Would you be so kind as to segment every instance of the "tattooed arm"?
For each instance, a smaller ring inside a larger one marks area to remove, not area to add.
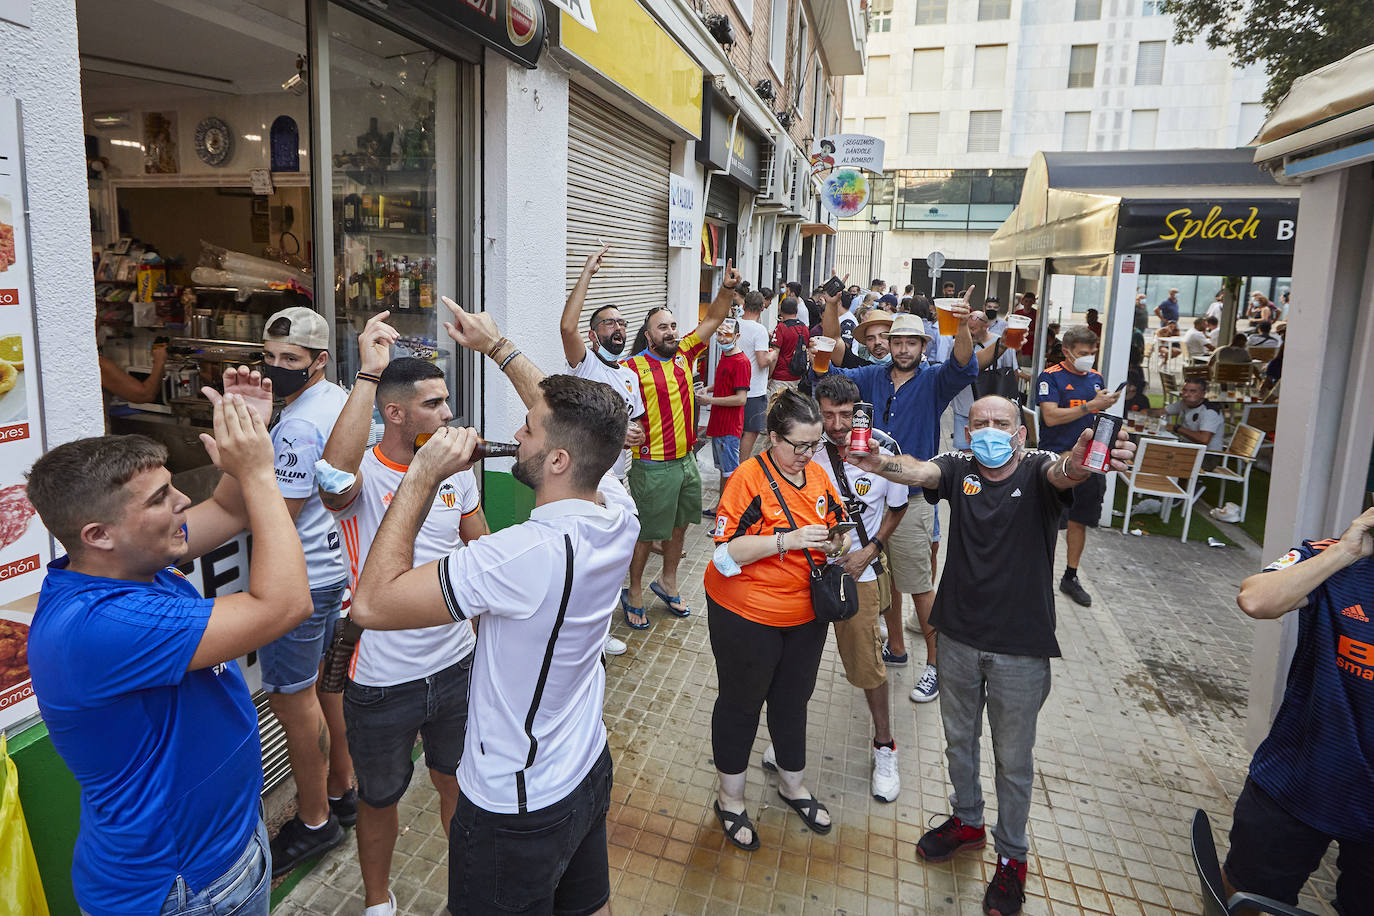
[[[900,484],[935,489],[939,486],[941,475],[940,469],[934,462],[918,460],[908,455],[883,455],[871,454],[865,455],[851,451],[848,457],[849,462],[865,470],[879,475]]]

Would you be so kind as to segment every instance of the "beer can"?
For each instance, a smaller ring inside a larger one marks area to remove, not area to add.
[[[871,437],[872,427],[873,405],[866,402],[859,401],[854,404],[854,413],[849,448],[853,452],[866,454],[871,451]]]
[[[1105,474],[1110,470],[1111,451],[1124,424],[1123,418],[1100,411],[1095,417],[1093,427],[1093,435],[1082,466],[1087,469],[1096,473]]]

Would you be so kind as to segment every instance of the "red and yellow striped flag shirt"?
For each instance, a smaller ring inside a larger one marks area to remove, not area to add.
[[[638,419],[645,431],[646,441],[638,450],[636,458],[655,460],[671,460],[689,455],[696,438],[692,364],[708,346],[695,331],[680,341],[676,355],[670,360],[662,359],[648,349],[622,363],[636,373],[646,412]]]

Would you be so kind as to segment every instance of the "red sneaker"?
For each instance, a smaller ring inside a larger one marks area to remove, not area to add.
[[[983,911],[990,916],[1013,916],[1020,913],[1025,899],[1024,887],[1027,871],[1027,864],[1010,858],[1005,864],[999,864],[997,871],[990,882],[983,901]]]
[[[986,843],[986,832],[983,826],[973,827],[966,825],[957,817],[950,816],[943,824],[926,832],[919,840],[917,850],[919,855],[928,862],[942,862],[952,858],[955,854],[964,849],[982,848]]]

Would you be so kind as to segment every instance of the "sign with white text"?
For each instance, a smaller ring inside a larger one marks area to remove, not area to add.
[[[697,244],[697,226],[696,215],[699,191],[695,183],[675,174],[670,174],[670,187],[668,233],[668,246],[675,248],[695,248]]]

